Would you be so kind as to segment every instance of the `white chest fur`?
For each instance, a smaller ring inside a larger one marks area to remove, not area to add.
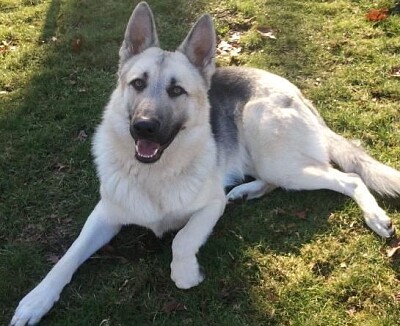
[[[160,160],[155,163],[149,164],[139,163],[134,156],[134,147],[131,139],[127,138],[123,141],[108,129],[106,125],[101,125],[98,130],[94,140],[94,150],[101,186],[102,201],[106,203],[109,211],[109,218],[120,224],[135,224],[147,227],[153,230],[156,234],[161,235],[164,231],[182,226],[190,216],[194,212],[221,193],[222,184],[216,164],[216,150],[214,140],[201,130],[191,130],[191,146],[186,148],[184,139],[189,139],[187,135],[178,135],[174,141],[164,153]],[[198,146],[193,146],[193,137],[199,138]]]

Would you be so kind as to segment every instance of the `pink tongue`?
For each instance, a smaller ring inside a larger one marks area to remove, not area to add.
[[[160,145],[159,144],[148,140],[141,139],[136,141],[136,150],[139,155],[145,157],[151,157],[155,155],[160,147]]]

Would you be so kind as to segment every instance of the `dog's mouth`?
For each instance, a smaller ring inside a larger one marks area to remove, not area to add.
[[[160,159],[164,151],[172,142],[175,138],[180,129],[181,128],[177,128],[170,138],[166,143],[162,144],[154,140],[142,138],[135,139],[135,156],[137,160],[143,163],[154,163]]]
[[[161,156],[164,149],[159,143],[150,140],[144,139],[138,139],[135,143],[135,151],[136,149],[135,155],[138,160],[144,163],[152,163],[157,161]]]

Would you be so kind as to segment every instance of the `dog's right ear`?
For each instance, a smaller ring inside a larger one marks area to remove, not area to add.
[[[136,6],[129,20],[125,33],[124,40],[119,52],[120,60],[120,66],[124,64],[129,58],[142,52],[150,47],[159,47],[159,42],[152,12],[148,4],[143,1]]]

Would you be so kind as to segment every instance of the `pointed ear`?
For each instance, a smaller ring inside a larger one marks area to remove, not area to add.
[[[214,27],[211,16],[207,14],[205,14],[197,21],[185,39],[179,47],[177,51],[183,52],[189,60],[200,72],[209,84],[211,77],[215,70],[215,57],[216,39]]]
[[[140,2],[134,10],[129,20],[125,33],[124,40],[119,52],[120,58],[120,66],[131,57],[140,53],[150,47],[158,47],[159,45],[156,29],[152,12],[150,8],[146,2]]]

